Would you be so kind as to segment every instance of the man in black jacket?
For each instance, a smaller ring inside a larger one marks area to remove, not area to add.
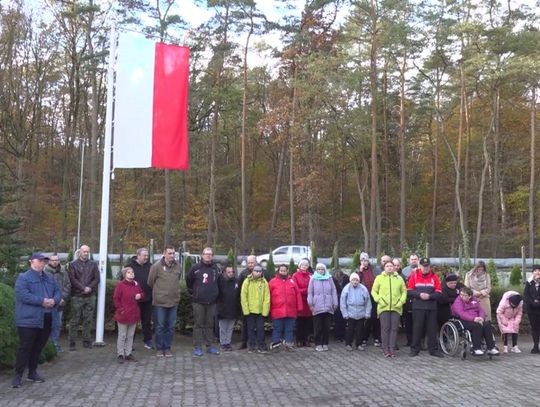
[[[533,348],[531,349],[531,353],[536,354],[540,353],[539,345],[540,337],[540,265],[532,265],[532,277],[531,281],[525,283],[524,294],[524,303],[529,319],[531,326],[531,333],[533,340]]]
[[[202,261],[193,266],[186,277],[186,283],[188,290],[192,295],[193,317],[194,322],[193,331],[193,339],[194,349],[193,356],[199,357],[203,355],[202,344],[204,339],[207,350],[207,353],[217,355],[220,351],[212,345],[213,337],[212,331],[217,300],[219,292],[218,283],[217,283],[219,272],[217,265],[213,261],[213,249],[209,247],[205,247],[202,253]]]
[[[231,342],[232,332],[240,311],[240,287],[238,282],[232,265],[227,264],[223,272],[218,278],[219,295],[217,305],[217,313],[219,324],[219,334],[221,349],[224,351],[232,351]]]
[[[127,267],[131,267],[134,271],[135,275],[135,280],[144,292],[143,300],[138,301],[141,317],[141,323],[143,334],[144,347],[147,349],[152,349],[154,348],[152,340],[152,289],[148,284],[148,280],[151,264],[149,260],[149,251],[145,248],[139,248],[136,252],[136,256],[133,256]]]

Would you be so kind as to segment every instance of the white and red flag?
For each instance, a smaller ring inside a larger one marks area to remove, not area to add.
[[[122,34],[119,39],[116,75],[114,118],[113,168],[145,168],[150,167],[168,169],[187,170],[189,165],[188,150],[187,112],[188,94],[189,60],[190,50],[186,47],[158,43],[133,34]]]

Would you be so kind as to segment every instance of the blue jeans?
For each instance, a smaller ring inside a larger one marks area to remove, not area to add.
[[[169,307],[154,306],[155,337],[155,342],[156,350],[161,351],[170,350],[174,334],[177,316],[177,306]]]
[[[248,328],[248,341],[250,346],[253,347],[257,344],[260,349],[266,348],[265,347],[264,319],[264,317],[260,314],[250,314],[246,316]]]
[[[51,336],[51,340],[55,346],[56,344],[57,346],[60,333],[61,329],[63,320],[63,310],[59,310],[55,307],[52,312],[52,321]]]
[[[295,324],[296,318],[281,318],[273,320],[272,343],[280,342],[283,337],[286,343],[293,344],[293,332]]]

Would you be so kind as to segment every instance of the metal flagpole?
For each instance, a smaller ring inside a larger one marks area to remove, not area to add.
[[[108,236],[110,193],[111,167],[111,153],[114,85],[114,67],[116,55],[116,31],[115,24],[113,21],[111,29],[110,46],[109,62],[107,78],[107,92],[106,121],[104,147],[104,157],[103,166],[102,189],[101,218],[100,233],[99,267],[100,273],[100,282],[98,292],[96,327],[96,339],[95,344],[99,346],[104,346],[104,328],[105,306],[106,284],[107,251],[108,247]]]

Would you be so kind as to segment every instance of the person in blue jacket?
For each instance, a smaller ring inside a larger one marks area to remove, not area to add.
[[[39,383],[45,380],[37,373],[38,358],[50,335],[52,324],[52,310],[59,305],[62,299],[62,293],[53,276],[44,270],[48,258],[42,252],[34,252],[30,259],[30,268],[18,276],[15,286],[15,321],[19,337],[19,346],[16,357],[15,368],[16,374],[12,382],[12,388],[19,388],[22,384],[22,376],[26,367],[28,367],[28,380]]]

